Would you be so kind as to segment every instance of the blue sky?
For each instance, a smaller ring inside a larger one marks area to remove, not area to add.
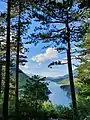
[[[51,68],[48,68],[48,66],[50,63],[51,62],[55,60],[59,60],[58,59],[62,61],[66,61],[66,54],[60,54],[53,48],[48,48],[45,50],[42,49],[42,45],[40,44],[36,45],[38,46],[28,45],[29,49],[29,52],[25,54],[28,56],[28,64],[27,62],[25,66],[20,66],[20,67],[25,73],[29,75],[32,74],[37,74],[39,75],[53,77],[60,76],[64,75],[68,73],[68,70],[67,65],[54,66],[51,70]],[[73,60],[73,63],[76,63],[76,60]],[[74,65],[73,68],[74,69],[75,69]]]
[[[1,12],[6,11],[6,3],[1,1],[0,2],[0,11],[3,11]]]
[[[20,66],[20,67],[25,73],[29,75],[32,74],[37,74],[39,75],[53,77],[62,76],[68,73],[68,70],[67,65],[53,66],[52,70],[51,68],[48,68],[48,66],[51,62],[55,60],[59,60],[63,62],[66,61],[66,53],[62,54],[58,53],[56,49],[55,51],[55,48],[50,47],[46,49],[42,49],[42,48],[44,45],[44,43],[41,43],[37,44],[37,46],[32,45],[34,44],[28,45],[26,45],[24,46],[29,48],[29,52],[26,53],[26,54],[28,57],[28,64],[27,62],[25,66]],[[28,30],[28,34],[32,33],[36,25],[37,27],[38,25],[37,23],[33,21],[30,28],[32,28]],[[73,63],[76,63],[75,59],[74,61],[73,59]],[[75,69],[74,65],[73,68],[74,69]],[[74,50],[74,45],[73,48]]]
[[[44,44],[42,43],[41,43],[36,46],[32,45],[34,44],[28,45],[26,45],[24,46],[29,48],[29,52],[25,53],[26,54],[28,58],[28,63],[27,61],[26,65],[22,66],[20,66],[20,70],[21,68],[25,73],[29,75],[32,74],[37,74],[42,76],[46,76],[53,77],[60,76],[64,75],[68,73],[67,65],[61,66],[55,66],[51,69],[52,68],[48,68],[48,64],[54,60],[58,60],[58,59],[62,61],[66,61],[66,54],[61,54],[56,51],[58,50],[55,50],[55,48],[50,47],[46,49],[42,49],[42,48]],[[32,31],[33,33],[34,27],[38,25],[36,22],[32,22],[32,24],[29,30],[28,29],[28,33],[29,35]],[[2,11],[6,10],[6,6],[4,2],[0,2],[0,11]],[[73,60],[74,63],[77,63],[75,62],[77,61]],[[74,69],[75,69],[74,65],[73,68]],[[74,50],[74,45],[73,48]]]

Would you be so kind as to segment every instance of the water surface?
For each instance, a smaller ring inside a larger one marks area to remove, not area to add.
[[[55,105],[61,105],[59,104],[64,105],[69,105],[71,103],[71,99],[67,96],[67,92],[65,91],[61,88],[60,87],[59,85],[54,82],[48,81],[49,85],[48,86],[49,90],[52,92],[49,96],[50,101]]]

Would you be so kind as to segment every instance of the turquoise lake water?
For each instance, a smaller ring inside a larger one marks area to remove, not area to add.
[[[59,104],[67,106],[71,103],[71,99],[67,96],[67,92],[65,91],[61,88],[60,87],[59,85],[54,82],[48,81],[49,85],[48,86],[49,90],[52,92],[49,96],[50,101],[55,105],[61,105]]]

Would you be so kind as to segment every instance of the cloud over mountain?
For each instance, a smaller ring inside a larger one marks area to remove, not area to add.
[[[40,63],[41,63],[47,60],[51,59],[56,58],[57,54],[58,56],[58,51],[54,48],[49,48],[44,52],[46,53],[40,54],[39,54],[33,57],[32,60],[37,62]]]

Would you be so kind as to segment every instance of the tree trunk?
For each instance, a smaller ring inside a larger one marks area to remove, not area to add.
[[[4,120],[8,120],[8,105],[9,91],[9,87],[10,73],[9,68],[10,70],[10,0],[8,0],[7,5],[7,35],[6,48],[6,65],[5,78],[5,84],[4,95],[3,108],[3,114]]]
[[[75,116],[77,115],[77,107],[76,103],[75,90],[73,77],[72,66],[71,60],[70,49],[70,42],[67,42],[67,52],[68,66],[69,76],[70,84],[71,94],[72,100],[73,114],[73,120],[76,120]]]
[[[68,64],[69,78],[70,82],[71,96],[72,100],[73,114],[73,120],[78,120],[76,119],[77,113],[77,108],[76,101],[75,90],[73,76],[72,67],[71,58],[70,48],[71,50],[70,45],[70,30],[68,20],[68,9],[67,7],[66,16],[67,14],[66,23],[66,34],[67,48],[67,58]]]
[[[0,60],[0,96],[1,98],[1,93],[2,81],[2,60]]]
[[[18,32],[17,45],[17,49],[16,62],[16,88],[15,95],[16,95],[15,99],[15,103],[16,115],[18,112],[18,91],[19,87],[18,89],[19,79],[19,49],[20,35],[20,22],[21,24],[20,19],[20,11],[21,7],[20,3],[21,5],[20,0],[19,1],[19,10],[18,23]]]
[[[1,86],[2,82],[2,55],[0,55],[0,98],[1,96],[1,90],[2,84]],[[0,43],[0,49],[1,47],[1,41]],[[1,48],[0,50],[1,52]]]

